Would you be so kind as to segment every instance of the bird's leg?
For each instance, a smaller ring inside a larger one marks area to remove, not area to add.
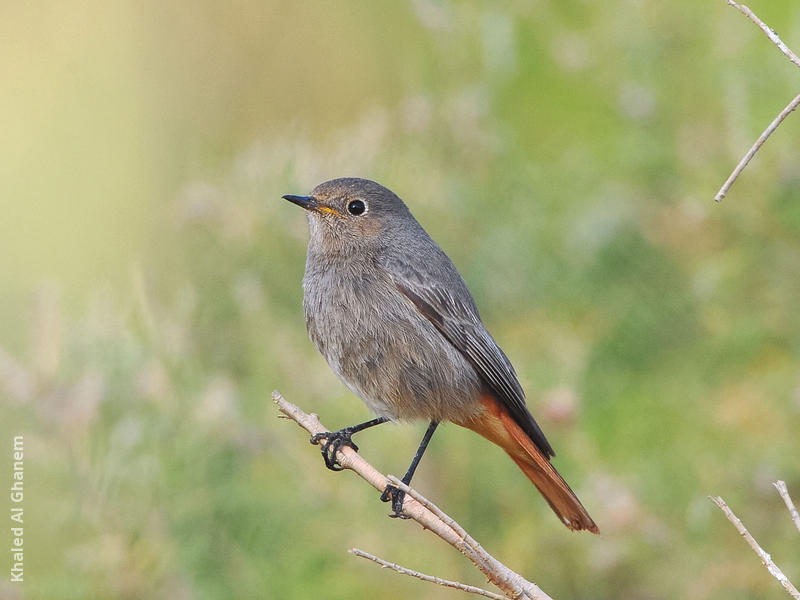
[[[408,470],[401,480],[404,484],[409,485],[417,467],[438,425],[438,421],[431,421],[426,431]],[[387,502],[391,501],[393,513],[388,516],[395,518],[410,518],[402,513],[405,492],[388,483],[380,498],[382,502]]]
[[[312,435],[310,439],[310,443],[315,445],[319,444],[321,440],[325,439],[325,441],[321,446],[321,453],[323,457],[327,468],[334,471],[338,471],[343,470],[336,457],[338,450],[343,446],[350,446],[353,450],[358,451],[358,447],[351,439],[352,434],[356,433],[363,430],[390,421],[385,417],[380,417],[375,419],[359,424],[344,428],[334,432],[323,432]]]

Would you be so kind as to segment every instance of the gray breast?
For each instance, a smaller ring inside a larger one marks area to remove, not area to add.
[[[396,419],[463,420],[466,414],[477,412],[481,383],[472,366],[396,288],[387,275],[376,266],[334,265],[318,262],[307,266],[304,281],[304,306],[308,331],[312,340],[342,381],[378,415]]]

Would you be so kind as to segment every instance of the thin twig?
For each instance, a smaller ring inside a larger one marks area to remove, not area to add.
[[[504,583],[511,587],[518,587],[523,589],[533,597],[539,597],[544,592],[535,585],[510,570],[504,570],[504,566],[490,554],[453,519],[432,502],[394,476],[388,474],[387,479],[394,485],[409,495],[432,512],[439,518],[457,532],[463,541],[465,548],[458,548],[476,564],[481,563],[489,570],[498,572],[505,578]]]
[[[768,138],[789,114],[800,106],[800,94],[792,100],[770,124],[752,146],[741,160],[720,189],[714,198],[716,202],[720,202],[726,195],[734,182],[746,166]]]
[[[777,565],[773,561],[768,553],[764,551],[745,527],[742,522],[733,512],[721,497],[709,497],[721,510],[758,556],[771,575],[777,579],[788,593],[796,600],[800,600],[800,593]]]
[[[553,600],[548,595],[535,585],[493,557],[468,535],[461,526],[447,516],[413,489],[403,486],[408,495],[403,504],[402,512],[461,552],[495,585],[509,598],[521,600]],[[352,470],[379,491],[384,490],[389,480],[349,446],[343,446],[337,451],[336,458],[343,469]],[[312,435],[328,431],[314,414],[307,414],[298,407],[284,399],[278,392],[274,391],[271,397],[282,413],[296,422]],[[437,512],[444,515],[446,519],[441,518],[429,507],[434,507]]]
[[[800,59],[780,38],[775,31],[764,23],[748,6],[739,4],[732,0],[727,0],[727,3],[737,9],[745,15],[759,27],[767,36],[781,51],[788,58],[797,66],[800,67]]]
[[[715,196],[714,200],[719,203],[724,198],[735,181],[756,153],[784,119],[800,105],[800,94],[789,103],[764,131],[740,161]],[[800,68],[800,59],[780,38],[775,31],[764,23],[751,9],[732,0],[727,0],[728,4],[734,7],[745,15],[758,26],[792,63]]]
[[[387,478],[391,483],[415,499],[429,509],[438,517],[456,531],[463,540],[474,550],[481,552],[486,552],[459,524],[437,506],[418,492],[393,475],[388,475]]]
[[[447,580],[419,572],[385,560],[356,548],[349,549],[349,553],[375,562],[383,568],[389,568],[401,574],[412,576],[425,581],[479,595],[496,600],[505,600],[504,596],[473,586],[454,581]]]
[[[800,515],[789,494],[787,486],[785,482],[780,479],[773,484],[789,510],[792,520],[799,532],[800,530]]]

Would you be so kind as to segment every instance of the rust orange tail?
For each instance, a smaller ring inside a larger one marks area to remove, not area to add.
[[[563,478],[509,414],[493,397],[485,395],[480,398],[485,410],[482,416],[468,422],[456,423],[472,430],[504,449],[545,498],[552,509],[570,530],[587,530],[593,533],[598,533],[598,528],[580,501]]]

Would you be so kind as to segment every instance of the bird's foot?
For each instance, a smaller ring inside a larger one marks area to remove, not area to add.
[[[327,468],[334,471],[341,471],[342,467],[336,456],[338,451],[344,446],[348,446],[357,452],[359,447],[353,442],[351,437],[354,432],[353,427],[347,427],[335,432],[323,432],[312,435],[310,439],[310,443],[316,445],[320,444],[321,440],[326,440],[321,445],[321,452]]]
[[[388,515],[393,518],[409,519],[410,517],[402,513],[405,496],[405,492],[393,485],[387,483],[387,485],[379,499],[383,502],[391,502],[392,510],[393,512]]]

